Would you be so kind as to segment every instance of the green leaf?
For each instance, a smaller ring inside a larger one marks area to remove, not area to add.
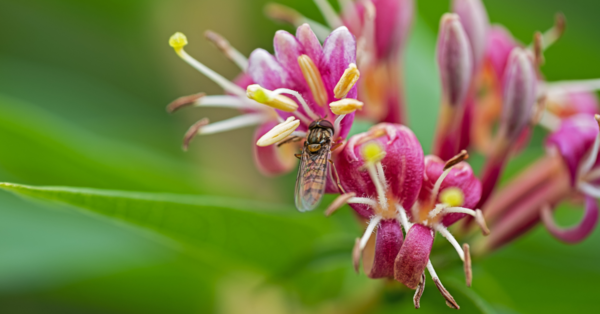
[[[334,229],[333,225],[319,213],[300,215],[295,209],[268,204],[225,198],[154,193],[128,192],[82,188],[60,187],[37,187],[7,183],[1,183],[1,188],[19,195],[73,206],[83,210],[116,221],[154,231],[170,241],[160,241],[169,245],[182,248],[204,262],[210,263],[219,267],[230,267],[247,266],[268,272],[279,272],[292,262],[310,253],[317,242]]]

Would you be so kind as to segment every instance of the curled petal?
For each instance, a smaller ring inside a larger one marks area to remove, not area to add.
[[[580,242],[587,238],[596,227],[598,220],[599,211],[596,199],[586,196],[585,203],[585,211],[582,220],[575,226],[568,228],[563,228],[557,225],[552,215],[552,211],[549,206],[543,208],[541,214],[541,219],[548,231],[556,238],[561,241],[572,244]]]
[[[418,224],[414,224],[407,233],[406,238],[395,260],[394,268],[395,270],[394,275],[395,279],[401,282],[411,289],[416,289],[420,283],[423,272],[427,265],[434,238],[434,232],[429,228]]]
[[[556,150],[562,157],[569,170],[571,180],[571,184],[575,184],[576,179],[579,166],[586,154],[590,150],[599,131],[598,125],[593,116],[581,114],[563,120],[558,130],[553,133],[546,139],[546,147]]]
[[[403,236],[401,228],[397,220],[394,219],[390,220],[382,220],[376,234],[375,249],[368,253],[368,246],[363,255],[363,265],[365,272],[371,278],[383,278],[388,277],[390,278],[394,276],[394,261],[402,245],[403,240]]]

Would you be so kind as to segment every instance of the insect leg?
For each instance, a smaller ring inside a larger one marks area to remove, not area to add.
[[[329,159],[330,164],[331,163],[334,174],[335,172],[336,179],[336,183],[340,191],[344,193],[342,194],[346,194],[346,193],[345,189],[341,186],[341,181],[340,183],[339,175],[336,168],[334,163],[332,159]]]
[[[283,145],[288,143],[301,141],[301,140],[305,138],[298,136],[291,136],[293,137],[289,137],[281,142],[277,144],[277,147],[279,147]]]

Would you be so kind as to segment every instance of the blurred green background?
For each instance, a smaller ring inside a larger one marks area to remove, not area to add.
[[[166,43],[174,31],[185,32],[190,42],[187,52],[228,78],[234,78],[239,71],[202,37],[206,28],[219,32],[246,56],[258,46],[272,51],[272,36],[276,30],[292,28],[269,21],[262,12],[265,0],[126,0],[2,0],[0,8],[0,180],[35,185],[70,186],[135,191],[209,195],[258,201],[285,212],[318,235],[305,236],[315,243],[306,259],[288,260],[276,245],[278,238],[290,237],[288,244],[303,246],[303,233],[286,234],[286,225],[274,219],[244,227],[246,220],[220,226],[197,225],[198,230],[224,228],[223,237],[248,238],[249,247],[223,242],[214,251],[199,251],[200,259],[139,229],[77,212],[62,205],[33,202],[0,191],[0,313],[323,313],[367,310],[371,313],[395,313],[412,310],[412,296],[397,286],[355,275],[351,268],[350,253],[353,240],[360,232],[348,209],[327,220],[321,213],[297,214],[291,206],[295,173],[278,178],[264,178],[256,171],[251,157],[252,133],[245,129],[195,139],[187,153],[181,151],[181,139],[190,124],[206,115],[214,121],[234,116],[235,112],[205,109],[187,109],[170,116],[165,111],[166,104],[180,96],[203,91],[213,95],[221,93],[218,87],[180,60]],[[540,227],[511,246],[475,263],[473,289],[463,289],[460,266],[437,271],[465,312],[530,313],[588,312],[600,306],[595,283],[600,281],[600,234],[597,230],[584,243],[570,247],[554,240]],[[600,3],[594,0],[548,1],[524,0],[486,0],[490,21],[504,24],[521,42],[528,43],[534,31],[551,27],[554,13],[562,10],[568,18],[568,31],[547,53],[543,72],[549,80],[596,78],[600,70],[597,54],[600,49]],[[411,125],[427,151],[435,128],[439,90],[433,52],[439,17],[449,9],[449,1],[417,1],[419,15],[408,46],[405,78]],[[450,311],[430,282],[421,303],[421,312]],[[541,132],[528,150],[509,167],[507,177],[542,153]],[[280,0],[318,21],[324,21],[312,1]],[[581,213],[564,206],[556,214],[564,225],[576,221]],[[248,250],[255,260],[218,255],[229,250]],[[269,239],[251,235],[257,229],[272,230]],[[270,265],[271,260],[287,260],[286,264]]]

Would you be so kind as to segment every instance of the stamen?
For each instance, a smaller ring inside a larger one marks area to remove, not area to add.
[[[552,132],[557,130],[560,126],[561,122],[561,119],[548,110],[544,110],[538,122],[539,125],[547,129],[547,130]]]
[[[384,211],[388,209],[388,205],[387,198],[385,192],[385,190],[377,175],[375,166],[373,164],[367,163],[366,168],[369,174],[371,179],[375,185],[378,194],[379,204]]]
[[[306,138],[307,134],[307,132],[301,131],[295,131],[293,132],[292,132],[290,136]]]
[[[169,43],[174,49],[177,54],[185,61],[190,65],[199,71],[210,79],[217,84],[227,92],[234,94],[240,97],[245,97],[245,93],[243,89],[225,78],[219,74],[207,67],[187,54],[183,48],[187,43],[187,38],[181,33],[176,33],[170,38]]]
[[[412,226],[412,225],[408,220],[408,218],[405,210],[400,204],[396,204],[396,208],[398,213],[398,219],[405,230],[405,233],[407,233]]]
[[[590,79],[588,80],[583,80],[561,81],[547,83],[546,82],[544,86],[548,93],[548,97],[552,97],[565,94],[600,90],[600,79]]]
[[[334,92],[335,98],[340,99],[345,98],[350,90],[351,90],[359,79],[360,73],[354,63],[351,63],[347,69],[344,72],[342,76],[334,88]]]
[[[300,55],[297,60],[303,75],[312,93],[314,99],[317,104],[322,107],[327,105],[328,99],[327,93],[325,89],[325,86],[318,68],[310,57],[306,55]]]
[[[237,50],[231,46],[229,42],[222,36],[212,31],[208,30],[204,32],[205,37],[210,41],[228,57],[232,61],[243,71],[246,72],[248,65],[248,59],[242,54]]]
[[[387,182],[383,168],[382,163],[380,162],[376,162],[375,164],[378,177],[380,181],[386,190],[387,190]]]
[[[379,216],[375,216],[373,217],[372,217],[366,230],[363,236],[360,241],[360,247],[361,253],[364,248],[365,248],[368,241],[374,230],[382,219],[383,218]]]
[[[452,296],[445,288],[442,284],[433,267],[430,260],[429,262],[428,260],[427,268],[436,286],[445,299],[448,306],[454,309],[460,309],[459,305],[456,302]]]
[[[543,48],[543,36],[540,32],[536,32],[534,35],[533,48],[533,53],[536,66],[540,67],[544,63]]]
[[[356,238],[354,247],[353,248],[352,255],[353,265],[354,269],[357,274],[359,273],[359,268],[361,256],[360,242],[360,238]]]
[[[344,118],[347,115],[343,114],[342,114],[337,116],[334,122],[334,138],[338,135],[340,128],[341,122]]]
[[[356,196],[356,193],[352,192],[346,194],[342,194],[335,199],[329,206],[326,210],[325,213],[326,216],[330,216],[332,214],[348,202],[348,201]]]
[[[488,228],[482,212],[480,209],[473,210],[468,208],[460,207],[448,207],[443,209],[443,213],[445,214],[450,213],[461,213],[470,215],[474,217],[476,222],[479,226],[481,230],[483,235],[486,236],[490,234],[490,230]]]
[[[271,91],[262,87],[258,84],[248,85],[246,92],[247,97],[257,102],[268,106],[277,109],[288,112],[295,112],[298,108],[298,104],[290,98],[286,96],[279,94],[275,94]]]
[[[280,4],[274,3],[270,3],[265,6],[265,15],[274,20],[294,25],[296,28],[303,24],[309,24],[309,25],[319,40],[324,41],[331,32],[332,30],[328,27],[304,16],[295,10],[289,7]]]
[[[173,101],[168,105],[166,109],[168,113],[172,113],[183,107],[190,105],[200,99],[206,96],[206,94],[204,93],[200,93],[196,94],[190,95],[180,97]]]
[[[413,302],[416,309],[419,309],[420,307],[420,300],[423,294],[425,287],[426,280],[425,273],[426,272],[423,272],[421,278],[421,279],[418,285],[413,298]]]
[[[447,161],[444,167],[444,170],[450,169],[451,168],[457,164],[469,158],[469,156],[466,150],[462,150],[461,152]]]
[[[377,202],[369,198],[361,197],[353,197],[347,201],[347,203],[356,204],[363,204],[368,205],[372,207],[376,207],[377,206]]]
[[[463,248],[465,256],[464,265],[464,269],[467,287],[471,287],[472,283],[472,270],[470,252],[470,248],[469,244],[465,243],[464,242],[463,247]]]
[[[563,34],[566,27],[566,20],[563,14],[559,12],[555,16],[555,25],[543,34],[543,50],[547,49],[559,39]]]
[[[330,27],[334,29],[343,25],[342,21],[331,5],[329,3],[327,0],[314,0],[315,3],[324,17],[327,23]]]
[[[256,145],[262,147],[272,145],[284,139],[294,132],[298,128],[300,124],[300,120],[295,120],[294,116],[287,118],[287,120],[277,125],[272,129],[265,134],[257,141]]]
[[[335,101],[329,104],[331,111],[336,115],[343,115],[352,113],[358,110],[362,110],[363,106],[362,102],[355,99],[350,98],[346,98],[341,100]]]
[[[311,120],[310,120],[303,116],[300,112],[296,111],[294,114],[298,116],[298,118],[302,120],[307,119],[307,124],[308,126],[311,122],[320,118],[310,107],[306,102],[302,95],[296,91],[290,89],[284,88],[280,88],[272,91],[272,95],[278,95],[284,93],[290,94],[297,98],[305,112]]]
[[[464,263],[465,260],[465,254],[460,245],[448,230],[443,225],[439,224],[438,223],[435,227],[436,230],[450,242],[457,252],[459,256]]]
[[[585,174],[590,171],[590,170],[596,162],[598,154],[600,147],[600,134],[599,132],[595,139],[591,150],[579,170],[579,175],[581,176]],[[600,115],[597,114],[594,116],[598,124],[598,125],[600,129]]]
[[[209,124],[209,122],[208,118],[203,118],[191,126],[185,134],[184,136],[183,145],[183,150],[186,151],[188,150],[189,144],[193,138],[197,135],[199,130],[203,127]]]

